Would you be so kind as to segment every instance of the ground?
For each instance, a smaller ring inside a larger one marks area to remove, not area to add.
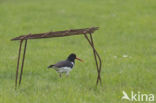
[[[130,95],[131,91],[156,95],[156,80],[155,82],[156,74],[156,64],[155,66],[156,58],[156,12],[156,0],[78,0],[12,0],[1,0],[0,3],[0,78],[0,103],[76,103],[130,103],[130,101],[125,100],[121,100],[123,90]],[[61,38],[57,38],[34,40],[28,40],[28,44],[24,69],[23,80],[20,88],[15,91],[14,86],[18,51],[19,45],[19,41],[10,41],[10,39],[20,35],[32,33],[39,33],[53,31],[91,27],[96,26],[100,27],[99,30],[94,33],[93,36],[97,50],[101,56],[102,60],[102,70],[101,74],[102,78],[102,85],[97,87],[95,85],[97,74],[95,63],[92,50],[84,36],[73,36]],[[84,63],[77,61],[75,66],[68,77],[64,76],[60,78],[56,71],[46,69],[49,65],[66,58],[71,53],[76,53],[78,57],[84,60]]]

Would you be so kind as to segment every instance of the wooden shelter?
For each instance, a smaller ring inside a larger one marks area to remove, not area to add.
[[[23,70],[25,57],[27,44],[28,39],[40,39],[47,38],[62,37],[67,36],[78,35],[83,34],[85,38],[86,38],[93,50],[94,57],[96,64],[97,72],[98,74],[96,83],[98,86],[99,80],[101,84],[101,75],[100,77],[101,68],[102,64],[100,56],[96,50],[94,46],[93,38],[92,37],[92,33],[94,33],[94,31],[98,30],[98,27],[90,27],[92,28],[78,29],[74,29],[62,31],[52,32],[43,33],[35,34],[21,35],[23,36],[16,37],[10,40],[13,40],[11,41],[19,40],[20,42],[18,57],[17,64],[16,74],[15,85],[15,89],[17,88],[18,78],[19,78],[19,86],[20,86],[22,79]],[[20,77],[18,77],[19,72],[19,68],[21,55],[21,50],[23,41],[25,41],[24,48],[24,50],[22,60],[20,75],[19,75]],[[87,34],[89,34],[89,38],[88,36]]]

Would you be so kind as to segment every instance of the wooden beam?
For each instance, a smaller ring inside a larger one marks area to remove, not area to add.
[[[69,36],[74,35],[87,34],[92,33],[96,30],[98,30],[98,27],[90,27],[92,28],[78,29],[74,29],[62,31],[52,32],[43,33],[37,34],[32,34],[24,35],[17,37],[16,37],[10,40],[18,40],[33,39],[38,39],[45,38],[60,37]]]

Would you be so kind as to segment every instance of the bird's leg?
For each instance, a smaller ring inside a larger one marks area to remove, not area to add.
[[[62,74],[60,73],[59,75],[61,79],[62,75]]]
[[[66,76],[68,77],[69,76],[69,72],[66,72]]]

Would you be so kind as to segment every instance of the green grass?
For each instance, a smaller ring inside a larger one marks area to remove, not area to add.
[[[156,1],[154,0],[78,0],[5,0],[0,0],[0,79],[0,103],[76,103],[130,103],[129,101],[121,100],[123,90],[129,93],[132,91],[144,93],[152,93],[156,95],[156,80],[155,82],[156,74],[156,27]],[[61,38],[57,38],[34,40],[28,40],[28,44],[22,84],[15,92],[14,87],[15,75],[19,43],[16,41],[10,41],[11,38],[24,34],[33,33],[37,33],[61,30],[91,27],[92,26],[98,26],[101,28],[93,34],[96,48],[102,58],[103,65],[102,66],[102,86],[96,88],[95,84],[97,73],[92,50],[88,43],[83,36],[73,36]],[[68,77],[59,78],[58,74],[53,70],[47,70],[47,66],[65,58],[72,52],[76,53],[78,57],[82,58],[86,62],[82,63],[77,61],[75,66]],[[128,55],[128,57],[124,59],[123,55]]]

